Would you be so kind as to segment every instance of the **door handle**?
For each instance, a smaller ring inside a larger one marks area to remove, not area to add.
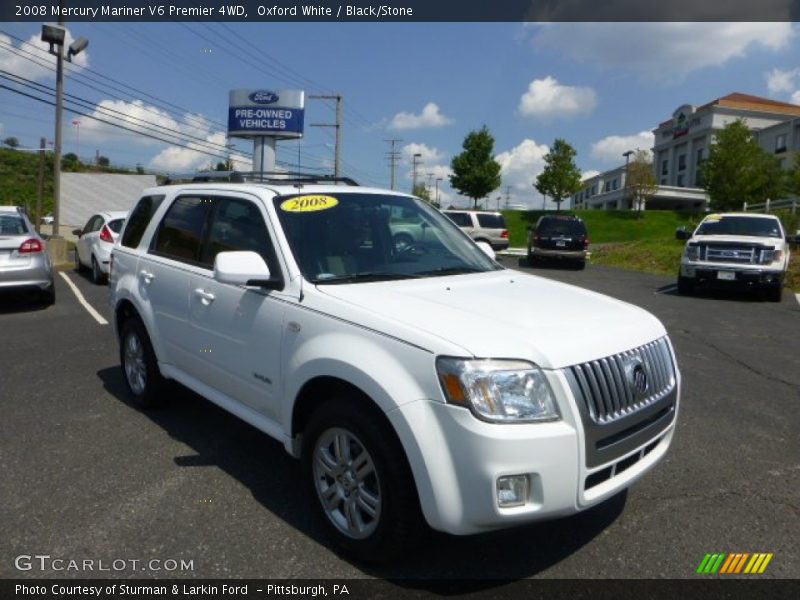
[[[151,272],[145,270],[141,270],[139,274],[146,284],[147,284],[151,283],[154,278],[154,274]]]
[[[208,305],[214,301],[215,297],[213,293],[207,292],[200,288],[194,290],[195,296],[199,297],[201,301],[204,305]]]

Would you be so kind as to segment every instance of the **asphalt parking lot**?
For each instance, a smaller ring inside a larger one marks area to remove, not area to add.
[[[584,272],[540,267],[534,274],[583,286],[643,306],[664,321],[675,346],[684,383],[677,433],[667,459],[626,494],[583,514],[553,522],[465,538],[432,533],[414,556],[388,567],[367,567],[341,558],[328,547],[314,519],[298,466],[277,442],[186,390],[177,389],[167,407],[145,414],[126,400],[112,325],[101,325],[79,302],[62,277],[57,277],[57,303],[48,309],[32,308],[25,296],[0,297],[0,378],[3,418],[0,422],[0,505],[0,578],[105,576],[109,574],[16,569],[15,556],[45,554],[63,559],[192,561],[193,571],[124,571],[111,573],[119,577],[280,578],[490,579],[551,578],[696,578],[695,570],[707,552],[769,552],[775,555],[762,577],[793,578],[800,572],[800,444],[800,304],[788,290],[778,305],[752,295],[709,293],[687,298],[675,294],[674,279],[589,265]],[[70,270],[63,271],[90,304],[108,321],[107,289]],[[514,257],[504,259],[508,266],[525,270]]]

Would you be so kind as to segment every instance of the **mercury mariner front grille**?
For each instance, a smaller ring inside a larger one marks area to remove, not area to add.
[[[667,339],[665,337],[634,349],[604,358],[577,365],[567,368],[573,376],[576,385],[572,386],[578,402],[582,404],[595,424],[605,424],[627,416],[663,398],[673,390],[676,384],[675,368]]]

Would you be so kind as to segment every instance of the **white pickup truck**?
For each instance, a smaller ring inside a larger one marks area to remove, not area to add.
[[[786,235],[780,220],[775,215],[746,213],[725,213],[707,215],[692,234],[680,227],[676,234],[677,239],[688,240],[681,261],[677,284],[679,294],[691,294],[700,283],[716,283],[724,285],[744,287],[759,287],[765,290],[769,299],[775,302],[781,302],[783,285],[790,258],[789,242],[794,238]]]

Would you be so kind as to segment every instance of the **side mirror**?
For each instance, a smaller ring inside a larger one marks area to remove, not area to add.
[[[254,251],[228,251],[218,253],[215,258],[214,265],[214,279],[219,282],[233,285],[266,287],[272,289],[282,289],[282,282],[270,279],[271,273],[263,258]]]
[[[495,253],[490,244],[486,242],[482,241],[475,242],[479,248],[490,258],[493,260],[497,259]]]
[[[692,236],[688,230],[685,226],[680,226],[676,231],[675,236],[677,240],[687,240]]]
[[[80,238],[82,234],[82,229],[74,229],[73,231],[72,229],[72,234]]]

